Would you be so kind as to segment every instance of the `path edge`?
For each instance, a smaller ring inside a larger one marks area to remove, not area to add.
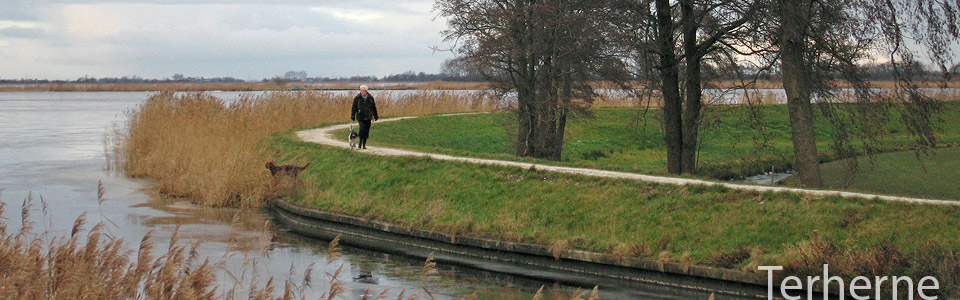
[[[689,178],[660,176],[636,173],[576,167],[571,167],[503,160],[478,158],[382,147],[362,151],[366,155],[425,157],[438,160],[487,165],[494,165],[524,168],[534,168],[545,171],[593,177],[633,180],[650,183],[682,186],[687,185],[718,186],[735,190],[754,192],[792,193],[817,197],[837,197],[925,205],[960,206],[960,201],[943,199],[930,199],[900,196],[833,190],[825,190],[775,186],[757,185]],[[335,139],[330,132],[347,128],[351,123],[344,123],[297,131],[296,135],[301,141],[305,142],[346,149],[351,148],[347,142]],[[379,120],[379,122],[391,122],[417,118],[421,116],[406,116]],[[479,114],[483,112],[457,113],[431,115],[427,117],[440,117]]]

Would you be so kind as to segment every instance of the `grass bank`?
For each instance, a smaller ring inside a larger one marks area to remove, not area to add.
[[[708,125],[702,132],[698,166],[699,176],[715,179],[727,179],[747,176],[771,170],[788,170],[793,168],[793,153],[785,105],[764,105],[755,111],[746,106],[731,106],[717,107],[708,117]],[[544,163],[660,175],[666,175],[666,154],[658,111],[632,108],[597,108],[591,110],[589,115],[577,115],[568,122],[562,160],[558,162],[540,161]],[[370,141],[371,145],[386,146],[469,156],[515,160],[514,149],[515,115],[502,112],[489,114],[416,118],[400,122],[383,123],[377,126]],[[942,147],[960,147],[960,102],[945,102],[946,109],[937,123],[937,131]],[[913,140],[904,127],[892,123],[886,125],[878,147],[879,151],[888,152],[910,150]],[[821,158],[824,162],[838,159],[831,146],[831,137],[838,133],[823,118],[819,118],[816,127]],[[926,158],[931,163],[937,160],[958,160],[949,151],[942,155]],[[827,167],[823,170],[829,181],[839,169]],[[954,186],[948,194],[960,200],[960,188]],[[761,127],[755,122],[757,118],[764,120]]]
[[[582,249],[615,255],[752,270],[759,264],[783,265],[794,274],[822,272],[820,263],[830,263],[832,272],[848,275],[938,275],[945,292],[956,296],[960,270],[960,229],[953,225],[960,216],[960,208],[923,206],[865,200],[801,197],[796,195],[742,192],[716,187],[654,185],[622,180],[599,179],[489,166],[478,166],[416,158],[385,158],[298,142],[291,129],[345,121],[350,100],[317,93],[281,93],[245,98],[230,104],[204,94],[177,95],[161,92],[132,112],[127,135],[120,139],[117,165],[132,176],[153,178],[165,193],[188,197],[205,205],[258,207],[271,192],[265,162],[312,164],[301,176],[304,184],[294,201],[324,209],[430,230],[540,244],[560,249]],[[654,165],[643,165],[633,156],[658,158],[657,118],[635,109],[594,109],[595,120],[582,115],[572,121],[567,141],[579,137],[579,155],[560,163],[601,166],[639,172]],[[477,124],[427,123],[407,130],[396,142],[454,152],[480,153],[474,149],[491,149],[481,155],[512,157],[508,140],[497,138],[509,136],[509,113],[475,115]],[[762,134],[722,126],[704,138],[727,143],[717,153],[741,160],[725,165],[747,169],[754,160],[765,170],[767,157],[777,158],[788,145],[776,143],[775,132],[787,130],[785,124],[768,123]],[[495,101],[480,96],[431,93],[396,97],[375,93],[384,115],[418,115],[435,113],[495,110]],[[425,120],[445,123],[446,117],[420,119],[375,126],[371,147],[390,142],[390,132],[405,131],[401,127]],[[742,154],[739,141],[763,141],[759,151]],[[732,114],[720,125],[749,121],[750,116]],[[463,141],[460,146],[428,145],[422,141]],[[770,106],[760,113],[775,118],[783,106]],[[622,144],[627,146],[611,152],[610,148]]]
[[[304,143],[288,132],[274,136],[272,144],[279,160],[311,162],[311,167],[299,176],[305,182],[293,200],[301,204],[402,225],[454,234],[539,244],[559,249],[583,249],[612,255],[756,271],[756,265],[783,265],[793,274],[822,274],[822,263],[828,263],[843,275],[935,274],[941,281],[944,293],[956,293],[955,287],[960,285],[960,240],[956,239],[960,231],[954,224],[960,217],[960,208],[914,205],[867,200],[803,197],[795,195],[738,191],[717,187],[659,185],[623,180],[600,179],[521,169],[437,161],[423,158],[381,157],[366,155],[360,152]]]
[[[960,148],[939,149],[932,155],[926,155],[918,158],[915,152],[911,151],[879,154],[873,157],[860,157],[856,158],[859,168],[853,172],[849,168],[849,160],[826,163],[821,166],[824,176],[825,187],[831,189],[843,189],[857,191],[864,191],[894,195],[903,195],[936,199],[960,199],[960,185],[958,181],[960,177]]]
[[[257,96],[244,96],[230,103],[204,93],[180,95],[165,92],[154,94],[130,113],[126,131],[118,133],[112,164],[129,176],[153,179],[161,192],[171,196],[186,197],[197,203],[212,206],[262,207],[265,203],[263,199],[271,195],[270,174],[263,164],[273,158],[264,141],[270,134],[284,129],[310,127],[329,122],[340,122],[348,120],[352,97],[311,92],[273,93]],[[496,109],[496,102],[482,95],[427,92],[397,95],[386,92],[374,92],[380,113],[385,116],[419,115],[442,112],[487,111]]]

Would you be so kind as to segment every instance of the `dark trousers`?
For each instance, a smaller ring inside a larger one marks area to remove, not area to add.
[[[358,134],[359,142],[359,146],[363,147],[366,143],[366,141],[368,138],[371,125],[371,120],[359,120],[359,130]]]

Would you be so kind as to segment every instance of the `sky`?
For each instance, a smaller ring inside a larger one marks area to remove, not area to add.
[[[381,76],[409,71],[437,73],[443,61],[453,57],[453,53],[431,49],[445,47],[440,33],[447,25],[433,10],[433,0],[364,1],[267,1],[181,0],[125,1],[64,0],[60,1],[0,1],[0,79],[44,79],[73,80],[84,76],[99,77],[139,76],[144,78],[161,79],[180,74],[190,77],[231,77],[248,80],[256,80],[282,75],[288,71],[306,71],[309,77],[334,77],[358,75]]]

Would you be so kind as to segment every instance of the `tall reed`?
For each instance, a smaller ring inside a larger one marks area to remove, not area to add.
[[[23,225],[17,232],[7,232],[6,220],[0,220],[0,299],[216,299],[216,289],[213,265],[207,262],[198,262],[193,246],[179,245],[171,242],[166,254],[156,255],[155,245],[149,234],[144,237],[134,255],[130,255],[122,240],[112,238],[104,232],[103,224],[98,224],[88,231],[85,230],[86,217],[82,215],[76,219],[69,236],[53,236],[48,232],[36,234],[30,222],[29,214],[31,203],[29,197],[23,204],[22,215]],[[0,203],[0,215],[4,204]]]
[[[312,127],[327,123],[348,121],[352,97],[319,92],[276,92],[258,96],[246,95],[231,103],[204,93],[176,94],[168,91],[151,95],[146,101],[130,112],[126,132],[115,138],[114,161],[118,168],[131,177],[154,179],[161,193],[188,198],[197,203],[215,207],[262,207],[269,190],[270,174],[262,165],[271,158],[263,141],[272,133],[287,129]],[[400,116],[475,111],[490,111],[497,108],[497,100],[481,94],[422,91],[404,94],[385,92],[375,93],[380,116]]]
[[[235,256],[231,249],[217,261],[201,258],[199,242],[182,243],[175,230],[168,243],[156,241],[150,231],[142,239],[137,248],[131,249],[122,239],[111,236],[103,223],[98,223],[88,230],[86,212],[77,217],[68,235],[59,235],[46,231],[38,233],[32,222],[33,200],[32,195],[24,200],[21,209],[21,228],[8,232],[7,220],[0,217],[0,299],[8,300],[57,299],[176,299],[180,300],[225,299],[281,300],[306,299],[309,293],[319,294],[318,299],[350,299],[341,274],[344,264],[335,265],[339,253],[338,238],[331,242],[327,252],[327,265],[319,270],[314,262],[301,271],[291,265],[290,271],[277,277],[261,262],[268,258],[269,242],[256,244],[257,250],[242,254],[242,266],[230,266],[225,259]],[[420,285],[425,294],[400,299],[416,300],[433,298],[426,286]],[[436,272],[427,272],[435,265],[429,258],[420,277],[434,276]],[[313,280],[313,271],[337,270],[317,280]],[[265,226],[260,238],[269,241],[271,237]],[[375,299],[384,299],[390,290],[384,288]],[[41,197],[45,220],[47,203]],[[5,202],[0,202],[0,216],[4,213]],[[97,198],[102,201],[102,185]]]

